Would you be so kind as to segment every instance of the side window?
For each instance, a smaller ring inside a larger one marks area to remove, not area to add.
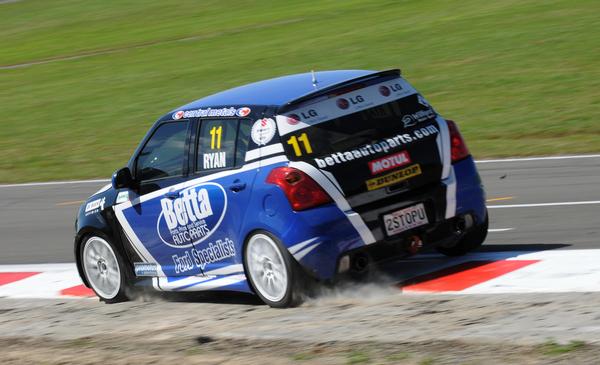
[[[247,121],[233,120],[229,119],[227,120],[203,120],[200,126],[200,130],[198,134],[196,171],[207,171],[230,168],[242,165],[244,162],[245,153],[247,149],[249,129]]]
[[[136,178],[142,181],[183,175],[183,166],[185,151],[185,144],[189,122],[186,121],[180,122],[161,124],[143,148],[139,154],[136,166]]]

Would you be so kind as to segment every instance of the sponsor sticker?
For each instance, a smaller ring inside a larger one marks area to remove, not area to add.
[[[85,210],[85,214],[86,216],[92,214],[97,213],[103,210],[104,210],[105,202],[106,198],[104,196],[103,198],[97,199],[90,202],[86,204]]]
[[[183,118],[184,117],[184,113],[186,113],[183,111],[178,111],[174,113],[173,112],[172,119],[174,120],[178,120]]]
[[[315,165],[320,168],[325,168],[334,166],[358,159],[364,158],[381,153],[387,153],[392,149],[410,144],[427,137],[435,135],[439,133],[438,129],[433,125],[423,127],[414,130],[410,133],[404,133],[384,139],[378,142],[361,146],[355,149],[342,152],[338,152],[319,158],[314,158]]]
[[[421,174],[421,169],[419,164],[415,164],[410,166],[393,172],[382,176],[371,179],[366,181],[367,188],[369,191],[374,190],[391,185],[395,184]]]
[[[184,118],[223,117],[244,116],[249,114],[251,110],[246,107],[238,109],[231,107],[227,107],[225,108],[219,108],[215,109],[211,108],[190,110],[186,111],[178,111],[173,114],[172,117],[174,120],[178,120]],[[244,113],[248,113],[244,115],[240,115]]]
[[[251,109],[248,107],[241,107],[243,108],[239,108],[236,112],[236,115],[240,117],[244,117],[250,114],[251,113]]]
[[[383,85],[378,88],[379,92],[381,95],[386,97],[390,96],[391,92],[390,88],[384,85]]]
[[[130,200],[129,197],[129,191],[122,191],[118,193],[115,204],[119,204]]]
[[[286,117],[286,122],[290,125],[296,125],[299,123],[300,119],[300,118],[298,115],[294,114],[290,114],[290,115]]]
[[[203,154],[203,170],[222,168],[226,168],[226,152],[222,151],[223,152],[219,152],[207,153]]]
[[[219,226],[225,214],[227,207],[227,197],[225,191],[221,185],[214,183],[204,183],[181,190],[178,197],[174,199],[166,197],[160,201],[162,211],[159,216],[156,227],[158,235],[162,242],[171,247],[180,248],[190,247],[207,239]]]
[[[291,118],[299,122],[300,121],[304,121],[309,122],[317,118],[321,117],[317,110],[313,109],[309,109],[301,111],[300,111],[296,114],[297,113],[289,114],[287,118]],[[292,123],[291,123],[289,124],[296,125]]]
[[[177,255],[178,254],[171,255],[176,273],[184,273],[198,267],[204,270],[207,264],[209,264],[220,261],[227,258],[235,257],[236,253],[236,249],[233,241],[228,238],[224,238],[209,243],[205,247],[200,249],[194,248]]]
[[[426,110],[418,111],[414,113],[405,115],[402,117],[402,121],[405,128],[413,126],[420,122],[422,122],[436,117],[436,113],[430,107]]]
[[[274,120],[270,118],[263,118],[256,121],[252,127],[251,133],[251,137],[254,142],[255,143],[260,146],[265,145],[272,140],[276,132],[276,124]]]
[[[157,264],[153,263],[141,263],[137,262],[139,263],[134,263],[134,271],[136,276],[139,277],[153,277],[158,276],[158,268]]]
[[[410,157],[407,151],[402,151],[391,155],[387,156],[369,162],[368,164],[372,175],[376,175],[386,171],[394,169],[411,163]]]
[[[362,104],[367,102],[366,98],[362,95],[361,94],[357,94],[353,96],[349,96],[346,98],[341,98],[337,99],[336,104],[340,109],[345,110],[351,106],[355,107],[353,109],[357,110],[357,108],[361,108],[368,105],[372,105],[373,103]]]
[[[344,110],[349,108],[350,104],[347,99],[343,98],[339,98],[336,102],[336,104],[339,108]]]

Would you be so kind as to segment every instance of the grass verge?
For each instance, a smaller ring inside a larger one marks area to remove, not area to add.
[[[3,92],[0,96],[0,152],[0,182],[11,182],[106,177],[125,162],[152,122],[165,112],[190,101],[230,87],[267,78],[314,69],[381,69],[400,67],[409,80],[432,102],[440,114],[458,121],[475,157],[600,152],[600,65],[597,61],[597,40],[600,36],[600,3],[592,0],[507,1],[491,2],[480,0],[450,1],[294,1],[274,3],[263,1],[120,1],[30,0],[0,4],[0,71]]]

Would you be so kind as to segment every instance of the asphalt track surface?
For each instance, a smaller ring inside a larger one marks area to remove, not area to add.
[[[529,159],[478,161],[478,167],[486,188],[490,210],[490,232],[482,251],[504,251],[600,248],[600,155],[552,159]],[[103,181],[88,181],[84,182],[9,185],[0,185],[0,264],[64,263],[74,261],[73,250],[74,220],[79,206],[85,199],[107,183]]]

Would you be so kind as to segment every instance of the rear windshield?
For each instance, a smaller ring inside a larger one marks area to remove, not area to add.
[[[436,113],[419,94],[413,94],[397,100],[321,122],[305,128],[298,129],[281,137],[287,156],[292,160],[311,160],[323,156],[330,156],[338,153],[351,155],[356,159],[382,153],[387,153],[390,149],[410,144],[427,137],[436,135],[438,131],[436,125],[429,122],[435,119]],[[304,117],[290,114],[286,118],[292,118],[291,123],[296,123],[295,118],[301,119]],[[344,102],[337,102],[341,109],[345,106]]]

